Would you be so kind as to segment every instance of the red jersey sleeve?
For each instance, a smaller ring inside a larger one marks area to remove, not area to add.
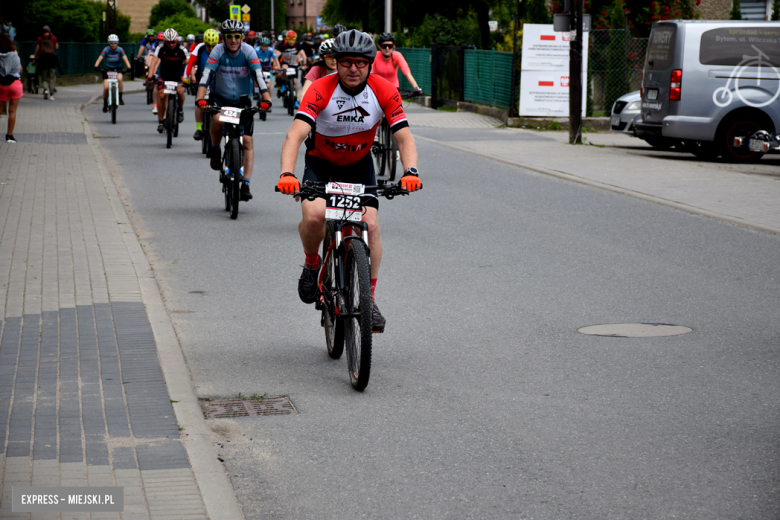
[[[300,107],[296,115],[296,119],[300,119],[314,126],[320,111],[327,107],[329,101],[338,83],[338,75],[334,75],[319,79],[311,84],[301,102]]]
[[[403,103],[398,89],[385,79],[374,75],[369,75],[369,85],[375,93],[391,129],[394,133],[403,128],[408,127],[408,122],[403,107]]]
[[[186,66],[185,76],[188,77],[191,75],[192,69],[197,59],[197,55],[193,53],[194,54],[191,54]]]

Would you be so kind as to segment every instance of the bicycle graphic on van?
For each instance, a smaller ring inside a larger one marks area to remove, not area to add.
[[[768,56],[754,45],[750,46],[759,53],[755,56],[743,55],[743,59],[736,67],[730,76],[725,86],[715,90],[713,94],[713,102],[720,107],[726,107],[733,101],[733,94],[730,87],[733,79],[734,83],[734,89],[741,100],[749,106],[758,108],[766,106],[774,102],[780,95],[780,71],[769,62]],[[771,79],[768,78],[764,81],[775,81],[776,92],[772,98],[762,103],[756,103],[745,99],[740,89],[739,82],[743,73],[750,67],[758,67],[757,86],[761,85],[761,75],[763,67],[768,67],[774,72],[775,78]]]

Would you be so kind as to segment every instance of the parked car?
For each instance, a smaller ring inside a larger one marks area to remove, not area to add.
[[[624,95],[615,102],[612,108],[610,126],[610,131],[621,133],[625,133],[637,137],[635,130],[635,123],[641,120],[641,95],[639,90]],[[658,136],[645,135],[641,138],[656,149],[667,149],[679,143],[679,141]]]
[[[721,155],[725,160],[740,162],[758,160],[763,153],[734,145],[734,138],[749,135],[760,129],[771,133],[780,127],[780,48],[777,43],[780,36],[780,26],[777,22],[749,21],[677,21],[657,21],[652,28],[643,71],[641,94],[641,120],[635,122],[636,134],[642,138],[667,138],[683,140],[687,149],[699,157],[714,158]]]
[[[619,98],[613,105],[611,113],[610,129],[614,132],[625,133],[634,135],[634,120],[640,113],[641,98],[640,91],[638,90],[633,92],[626,94]]]

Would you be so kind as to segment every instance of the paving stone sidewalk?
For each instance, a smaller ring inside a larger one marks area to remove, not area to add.
[[[135,268],[123,234],[133,232],[130,224],[115,211],[94,151],[84,134],[84,118],[77,108],[99,90],[99,86],[61,87],[55,101],[45,101],[39,96],[25,96],[20,104],[15,134],[18,144],[0,143],[0,385],[0,446],[4,448],[0,466],[0,518],[39,518],[206,519],[206,510],[183,444],[163,373]],[[124,513],[11,513],[12,486],[124,486]],[[5,131],[6,119],[2,116],[0,124]]]

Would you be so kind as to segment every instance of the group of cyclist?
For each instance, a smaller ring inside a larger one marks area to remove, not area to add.
[[[163,88],[164,82],[176,82],[180,107],[185,101],[183,84],[190,81],[197,84],[194,139],[211,139],[210,165],[213,170],[221,170],[221,141],[224,125],[218,113],[214,115],[208,136],[203,134],[203,110],[208,108],[242,107],[255,95],[259,112],[269,112],[273,103],[262,73],[276,71],[276,81],[283,85],[282,76],[290,66],[306,70],[296,107],[300,106],[282,146],[280,175],[276,188],[283,193],[296,194],[302,186],[294,173],[299,147],[306,141],[303,181],[331,182],[338,181],[374,186],[376,182],[371,150],[378,125],[386,118],[397,142],[404,173],[399,182],[402,189],[411,192],[422,188],[418,175],[416,145],[410,131],[399,90],[397,72],[401,71],[415,90],[421,92],[403,57],[395,48],[395,39],[391,33],[381,34],[376,41],[368,34],[338,26],[334,28],[333,38],[327,38],[317,47],[298,44],[296,31],[287,31],[276,45],[265,35],[244,35],[242,22],[230,18],[221,24],[219,33],[212,28],[199,35],[188,35],[186,44],[173,28],[155,35],[150,30],[137,55],[146,57],[147,72],[146,81],[154,84],[159,108],[153,109],[158,115],[158,131],[162,133],[167,96]],[[303,270],[298,282],[299,298],[306,303],[316,302],[318,289],[317,276],[321,261],[318,252],[325,233],[325,199],[303,200],[299,232],[305,256]],[[376,190],[367,190],[363,220],[368,225],[372,298],[375,291],[382,254]],[[252,117],[241,117],[240,124],[243,135],[243,182],[239,196],[244,202],[253,198],[250,189],[254,159]],[[129,69],[130,65],[114,34],[94,66],[105,60],[106,68],[121,71],[123,63]],[[374,302],[372,331],[383,332],[385,320]],[[180,108],[176,117],[181,123],[185,116]],[[104,89],[104,112],[107,93],[107,82]],[[119,73],[120,105],[122,85]]]

